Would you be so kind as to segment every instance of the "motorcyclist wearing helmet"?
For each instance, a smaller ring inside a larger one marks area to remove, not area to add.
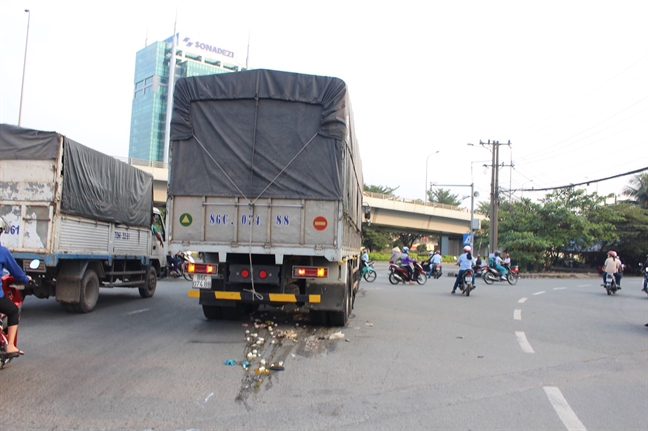
[[[442,257],[440,251],[441,250],[436,250],[436,252],[430,252],[429,267],[429,272],[428,277],[432,277],[434,273],[436,273],[437,269],[437,265],[440,265],[442,261]],[[441,270],[441,268],[438,269]]]
[[[4,353],[5,356],[14,357],[25,353],[15,347],[15,341],[18,329],[19,317],[19,309],[10,299],[5,296],[3,290],[0,288],[0,313],[5,314],[8,322],[7,333],[8,344]],[[26,284],[31,281],[31,277],[27,276],[16,262],[11,253],[6,247],[0,245],[0,275],[2,274],[2,270],[6,268],[8,271],[18,282]],[[9,229],[9,225],[5,219],[0,216],[0,236]]]
[[[605,286],[606,278],[607,274],[609,273],[614,275],[617,271],[617,265],[618,263],[616,257],[616,251],[610,250],[607,254],[607,258],[603,265],[603,270],[602,274],[603,280],[603,286]],[[617,286],[618,290],[621,290],[620,286]]]
[[[414,270],[413,269],[413,263],[415,260],[410,257],[408,253],[409,248],[405,246],[402,249],[401,262],[401,266],[407,269],[410,284],[414,284],[413,277]]]
[[[458,258],[457,263],[460,269],[458,273],[451,293],[454,294],[466,270],[472,269],[474,263],[473,258],[471,253],[472,249],[470,246],[466,245],[464,248],[464,253],[460,255],[459,260]],[[475,285],[475,276],[473,270],[473,275],[472,284]]]
[[[502,265],[503,261],[501,257],[501,253],[499,251],[495,251],[495,257],[494,255],[495,263],[495,267],[500,273],[500,280],[504,280],[507,273],[507,272],[506,268]]]

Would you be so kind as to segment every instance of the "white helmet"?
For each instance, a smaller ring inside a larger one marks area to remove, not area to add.
[[[2,217],[0,215],[0,231],[5,232],[9,230],[9,225],[7,221]]]
[[[473,249],[470,246],[466,245],[463,249],[464,251],[469,252]]]

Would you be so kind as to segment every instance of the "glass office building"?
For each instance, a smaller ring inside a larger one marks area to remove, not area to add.
[[[129,158],[159,162],[163,162],[169,80],[169,64],[172,48],[172,37],[166,40],[153,43],[136,53],[136,61],[131,120],[129,150]],[[176,43],[175,62],[175,78],[234,72],[245,69],[245,67],[235,61],[233,52],[221,49],[216,46],[194,41],[186,37]]]

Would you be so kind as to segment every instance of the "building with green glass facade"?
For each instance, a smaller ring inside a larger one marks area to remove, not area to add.
[[[172,50],[172,36],[164,41],[154,42],[136,53],[136,60],[129,146],[129,158],[160,162],[164,162],[164,151],[168,93],[169,89],[169,62]],[[208,44],[193,41],[188,36],[176,43],[174,81],[181,77],[185,77],[234,72],[246,69],[234,59],[234,53]]]

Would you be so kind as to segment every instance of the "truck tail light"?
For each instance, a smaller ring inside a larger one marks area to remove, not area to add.
[[[324,267],[306,267],[295,266],[293,269],[293,278],[326,278],[328,275],[328,268]]]
[[[242,271],[241,269],[240,275],[241,277],[246,279],[249,278],[250,274],[249,270],[245,269],[243,269]]]
[[[215,274],[217,271],[217,265],[209,264],[202,264],[190,263],[186,266],[189,273],[205,274]]]
[[[266,279],[268,275],[267,271],[263,270],[260,270],[258,274],[260,279]]]

